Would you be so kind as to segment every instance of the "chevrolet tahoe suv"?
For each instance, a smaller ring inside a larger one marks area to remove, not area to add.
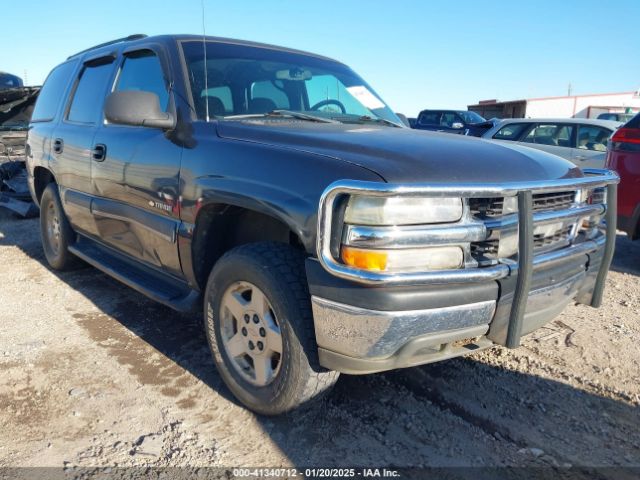
[[[171,309],[201,314],[214,361],[225,384],[245,406],[265,415],[289,411],[329,390],[340,373],[365,374],[443,360],[497,344],[517,348],[521,337],[550,321],[572,301],[599,307],[614,247],[617,176],[609,170],[581,170],[565,160],[540,151],[467,137],[407,129],[377,93],[347,65],[321,56],[280,47],[211,37],[134,35],[72,55],[50,73],[37,100],[28,135],[27,156],[30,190],[41,211],[41,236],[46,259],[54,270],[74,268],[80,258]]]

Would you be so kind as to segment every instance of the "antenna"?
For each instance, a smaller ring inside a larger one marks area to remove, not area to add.
[[[210,119],[209,112],[209,108],[208,99],[206,97],[208,90],[208,79],[207,58],[206,41],[205,18],[205,13],[204,0],[201,0],[202,20],[202,25],[203,37],[202,37],[204,57],[204,72],[205,94],[205,112],[206,120],[208,123]]]

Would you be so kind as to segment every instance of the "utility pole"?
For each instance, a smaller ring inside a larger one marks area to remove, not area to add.
[[[571,96],[572,94],[572,85],[570,82],[568,85],[568,96]]]
[[[28,86],[29,85],[28,80],[27,70],[25,68],[24,71],[24,85]]]

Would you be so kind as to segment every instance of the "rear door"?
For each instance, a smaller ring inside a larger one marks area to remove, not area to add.
[[[170,134],[158,128],[131,126],[110,124],[103,119],[93,140],[92,149],[102,151],[102,156],[92,158],[91,182],[95,198],[92,205],[92,211],[101,241],[136,259],[175,275],[181,274],[177,252],[176,237],[179,220],[179,179],[182,148]],[[118,62],[118,72],[110,91],[134,90],[151,92],[157,95],[162,108],[175,114],[175,108],[170,89],[171,74],[168,58],[162,49],[155,44],[126,51]]]
[[[61,196],[67,217],[76,230],[89,234],[95,234],[96,230],[91,213],[91,195],[93,191],[91,184],[92,152],[93,138],[96,132],[102,106],[102,101],[114,74],[114,57],[111,55],[87,60],[81,68],[72,90],[68,104],[63,112],[62,120],[53,131],[51,167],[61,188]]]
[[[577,144],[572,150],[572,161],[581,168],[604,168],[608,140],[613,132],[606,128],[595,125],[578,125]]]
[[[30,122],[27,139],[27,163],[31,177],[35,166],[42,166],[50,170],[52,136],[55,130],[59,117],[62,102],[70,88],[77,65],[77,61],[68,61],[54,68],[48,76],[39,94]]]
[[[561,157],[571,161],[572,153],[572,147],[575,141],[575,125],[569,124],[546,122],[542,123],[535,123],[524,135],[520,142],[522,145],[542,150]]]

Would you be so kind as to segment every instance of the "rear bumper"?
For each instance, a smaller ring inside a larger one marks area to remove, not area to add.
[[[413,366],[447,359],[489,347],[495,344],[506,344],[511,308],[515,291],[515,277],[473,285],[456,285],[421,287],[421,293],[408,292],[409,301],[392,288],[373,288],[331,279],[315,261],[309,260],[307,266],[320,362],[324,367],[350,374],[363,374]],[[605,243],[600,241],[590,252],[557,261],[549,261],[535,266],[522,324],[521,334],[530,333],[556,317],[570,302],[591,303],[597,275],[603,258]],[[409,305],[411,309],[403,309],[402,305]]]

